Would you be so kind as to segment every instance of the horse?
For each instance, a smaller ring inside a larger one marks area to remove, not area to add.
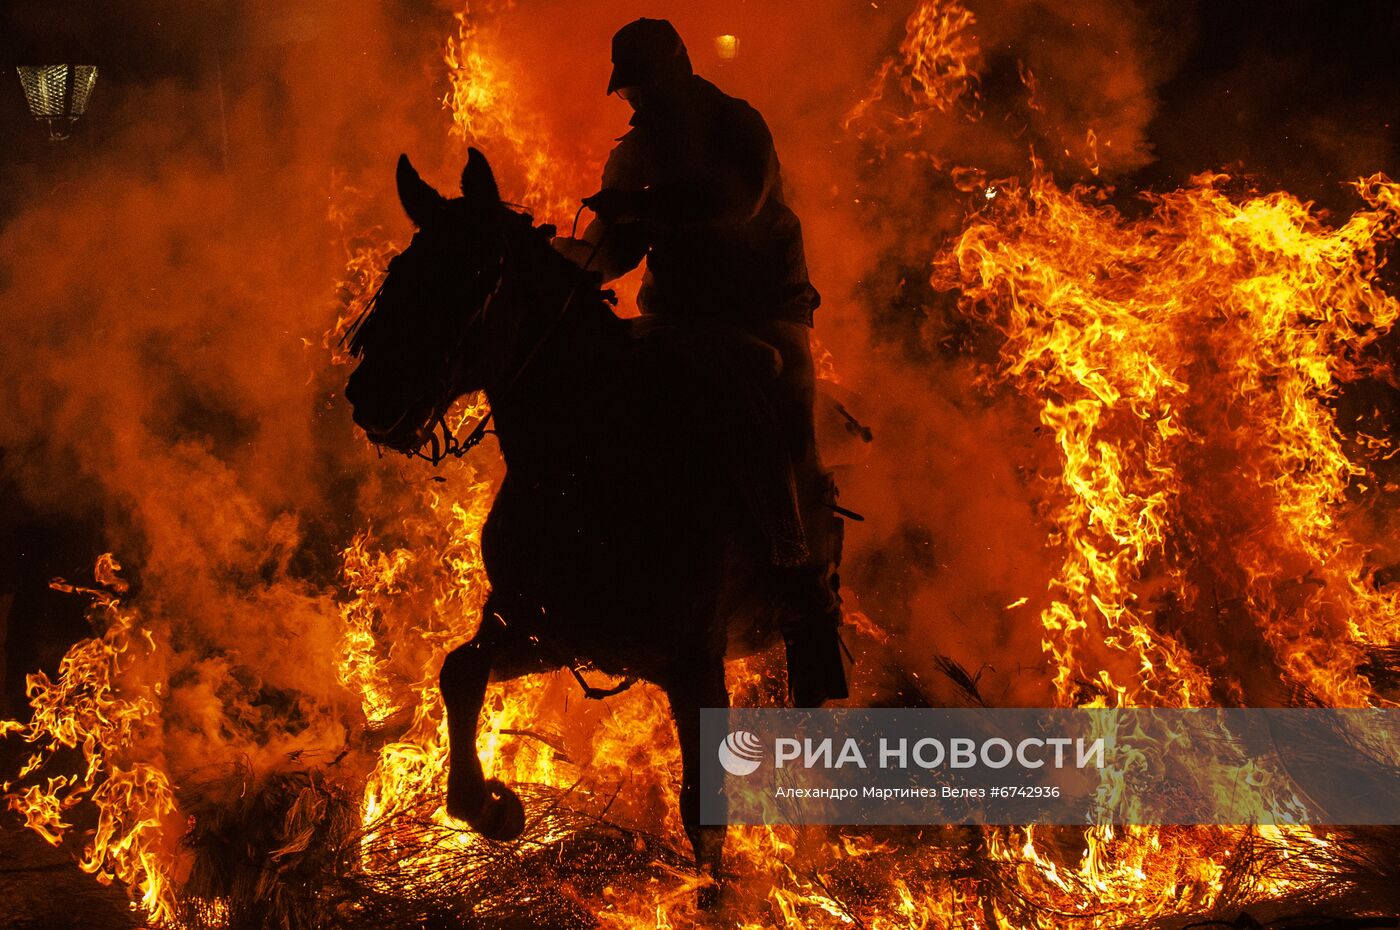
[[[380,290],[348,338],[359,361],[345,389],[355,422],[377,446],[435,460],[462,449],[443,419],[454,401],[471,392],[485,392],[506,471],[483,530],[482,555],[491,590],[474,637],[447,655],[439,675],[450,735],[446,811],[488,839],[511,840],[524,830],[524,808],[513,789],[484,775],[474,746],[487,681],[581,665],[657,684],[668,698],[683,758],[679,810],[699,870],[719,880],[725,827],[699,824],[700,709],[729,707],[724,658],[754,653],[778,642],[784,602],[762,535],[731,467],[742,391],[773,375],[774,359],[740,340],[709,354],[675,350],[671,340],[638,338],[634,322],[618,317],[598,275],[577,266],[551,248],[554,229],[503,202],[485,156],[472,148],[461,177],[461,197],[446,198],[422,179],[403,155],[395,177],[400,202],[416,230],[408,247],[391,259]]]

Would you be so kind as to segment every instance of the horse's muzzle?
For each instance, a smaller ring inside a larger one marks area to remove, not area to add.
[[[398,452],[409,454],[421,448],[429,439],[429,429],[426,422],[426,417],[409,417],[406,412],[397,421],[384,425],[363,421],[358,415],[354,416],[355,423],[362,429],[369,440],[376,445]]]
[[[367,388],[367,381],[358,369],[350,378],[344,394],[352,409],[352,419],[372,443],[399,452],[410,453],[418,449],[428,440],[431,405],[419,403],[407,403],[384,392]]]

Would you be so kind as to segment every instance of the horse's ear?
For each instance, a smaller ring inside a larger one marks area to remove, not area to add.
[[[469,202],[494,206],[500,203],[499,190],[493,173],[484,155],[473,146],[469,151],[468,160],[463,170],[461,180],[461,191]]]
[[[406,154],[401,154],[396,167],[396,181],[399,198],[410,220],[420,228],[444,206],[446,200],[435,189],[421,178],[410,162]]]

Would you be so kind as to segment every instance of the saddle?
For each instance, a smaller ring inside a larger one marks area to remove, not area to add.
[[[628,320],[633,340],[644,341],[648,347],[689,357],[710,369],[729,368],[761,385],[774,381],[782,372],[782,358],[774,347],[738,327],[708,318],[676,318],[658,315],[645,315]]]

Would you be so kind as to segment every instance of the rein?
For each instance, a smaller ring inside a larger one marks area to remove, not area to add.
[[[480,418],[465,439],[459,441],[446,421],[447,410],[437,413],[430,426],[431,453],[425,453],[421,446],[406,454],[411,458],[422,458],[436,466],[448,458],[462,458],[483,441],[495,413],[493,408]],[[507,398],[540,350],[548,341],[567,314],[579,290],[587,279],[582,275],[570,291],[554,318],[548,324],[511,375],[504,388],[498,395],[498,401]],[[504,281],[504,255],[501,273],[495,288],[467,325],[463,327],[463,337],[476,317],[483,315],[501,289]],[[579,270],[587,272],[607,237],[606,229]],[[574,232],[583,207],[575,215]]]

